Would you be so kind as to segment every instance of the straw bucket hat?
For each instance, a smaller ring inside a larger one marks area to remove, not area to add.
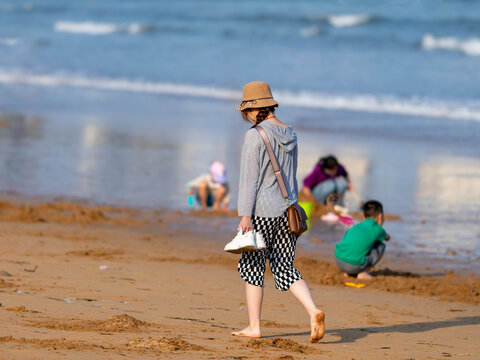
[[[244,86],[243,91],[243,96],[241,104],[237,108],[238,112],[249,108],[256,108],[269,107],[273,106],[277,108],[278,104],[273,98],[270,87],[266,82],[260,81],[256,81],[248,83]]]

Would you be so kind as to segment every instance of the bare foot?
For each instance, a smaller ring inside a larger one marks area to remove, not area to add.
[[[367,272],[362,272],[358,274],[357,275],[357,279],[366,280],[370,280],[374,277]]]
[[[311,319],[311,337],[310,342],[314,343],[317,342],[323,338],[325,331],[325,325],[324,321],[325,319],[325,315],[323,311],[319,310]]]
[[[244,337],[257,338],[261,338],[261,332],[259,331],[251,331],[249,326],[244,329],[239,331],[235,331],[231,333],[232,335],[237,336]]]

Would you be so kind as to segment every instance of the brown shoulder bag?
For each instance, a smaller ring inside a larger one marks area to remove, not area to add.
[[[294,204],[287,207],[287,213],[289,229],[290,233],[299,236],[307,230],[307,216],[303,208],[297,203]],[[280,169],[271,144],[269,139],[265,131],[262,127],[257,125],[255,128],[259,133],[264,141],[269,158],[272,165],[273,169],[275,175],[283,197],[287,200],[288,205],[288,192],[283,178],[281,169]]]

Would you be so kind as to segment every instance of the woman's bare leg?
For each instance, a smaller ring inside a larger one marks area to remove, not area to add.
[[[260,322],[261,311],[264,291],[263,287],[253,285],[246,283],[246,295],[248,312],[249,320],[249,326],[240,331],[232,332],[232,335],[259,338],[261,337]]]
[[[311,342],[316,342],[322,339],[324,335],[325,331],[325,327],[324,323],[325,315],[323,311],[317,308],[314,302],[307,284],[304,280],[298,280],[290,286],[290,290],[303,306],[309,314],[311,323]]]

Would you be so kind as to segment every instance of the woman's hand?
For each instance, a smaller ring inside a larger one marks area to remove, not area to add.
[[[245,233],[253,230],[253,226],[251,220],[251,218],[246,216],[243,216],[238,226],[239,230],[240,229]]]

